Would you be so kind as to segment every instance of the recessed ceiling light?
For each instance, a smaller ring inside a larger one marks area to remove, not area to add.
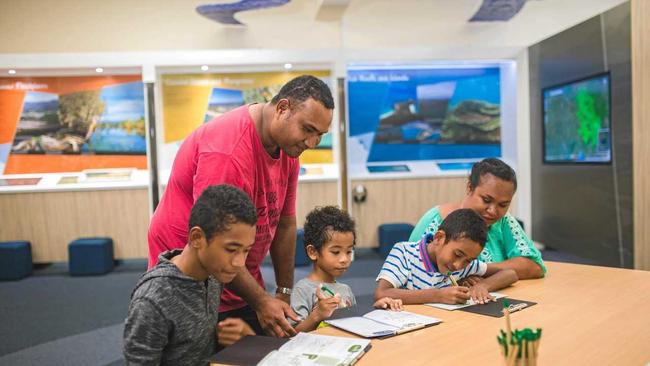
[[[99,67],[98,67],[94,70],[98,73],[102,73],[104,71],[103,68]]]
[[[8,69],[8,74],[12,74],[10,75],[16,74],[16,70],[12,69],[10,69],[9,71]]]
[[[291,69],[292,69],[293,65],[290,63],[285,63],[284,66],[284,68],[288,70]]]
[[[202,65],[201,68],[202,71],[206,71],[209,70],[209,66],[206,65]]]

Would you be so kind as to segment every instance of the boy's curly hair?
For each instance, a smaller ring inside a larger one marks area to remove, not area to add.
[[[326,242],[331,240],[331,231],[343,233],[353,232],[353,243],[356,244],[355,222],[348,213],[335,206],[325,206],[323,207],[317,207],[308,214],[304,226],[304,240],[305,252],[308,245],[313,245],[319,252]]]
[[[197,226],[202,229],[208,242],[215,236],[229,230],[230,226],[235,223],[244,223],[253,226],[257,224],[257,212],[249,197],[241,189],[228,185],[227,184],[210,186],[204,190],[192,208],[189,220],[189,231],[193,227]]]

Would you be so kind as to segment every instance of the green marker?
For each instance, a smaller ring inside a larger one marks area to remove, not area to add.
[[[325,292],[329,293],[333,298],[335,295],[332,291],[323,285],[321,285],[321,289]]]

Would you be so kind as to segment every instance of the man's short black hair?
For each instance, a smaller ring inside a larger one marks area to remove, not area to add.
[[[334,109],[334,101],[330,90],[326,83],[321,80],[320,79],[310,75],[302,75],[291,80],[282,87],[278,94],[273,97],[271,101],[272,104],[276,104],[282,99],[288,99],[292,105],[297,105],[311,98],[320,103],[329,110]]]
[[[189,220],[189,229],[196,226],[200,227],[203,231],[208,242],[216,235],[224,232],[229,229],[230,225],[237,223],[244,223],[252,226],[257,224],[257,213],[255,208],[248,195],[238,188],[226,184],[210,186],[204,190],[192,208]]]
[[[469,177],[470,189],[473,190],[480,185],[480,181],[483,176],[487,174],[491,174],[507,182],[512,182],[516,192],[517,184],[516,173],[509,165],[497,158],[487,158],[474,164]]]
[[[308,245],[312,245],[320,252],[325,243],[331,240],[331,236],[332,232],[347,233],[351,232],[353,235],[353,244],[357,243],[356,242],[355,223],[348,213],[335,206],[326,206],[322,207],[317,207],[308,214],[304,226],[304,241],[305,251]]]
[[[483,219],[476,212],[471,209],[459,209],[450,213],[443,221],[439,227],[446,235],[445,244],[452,240],[468,239],[478,243],[482,247],[484,247],[487,237],[487,226]]]

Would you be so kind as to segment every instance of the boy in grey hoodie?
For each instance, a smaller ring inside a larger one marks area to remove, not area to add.
[[[160,255],[156,266],[143,275],[133,291],[124,333],[124,354],[127,365],[206,365],[209,361],[209,357],[217,351],[217,328],[219,301],[223,284],[231,282],[240,270],[244,270],[247,255],[255,240],[257,216],[256,211],[248,196],[237,188],[226,185],[208,187],[201,195],[192,208],[189,220],[189,241],[183,250],[168,251]],[[219,325],[219,336],[228,341],[253,332],[242,320],[236,319]]]

